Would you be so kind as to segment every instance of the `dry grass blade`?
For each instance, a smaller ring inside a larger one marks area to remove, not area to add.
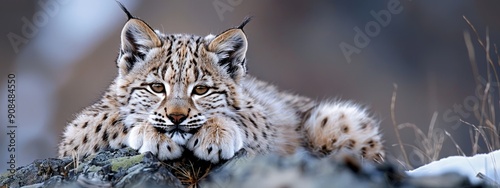
[[[186,185],[191,188],[195,188],[199,186],[198,185],[199,181],[208,176],[209,173],[211,169],[211,167],[205,168],[207,169],[201,170],[204,168],[199,167],[195,167],[195,165],[190,161],[189,160],[189,164],[179,166],[169,165],[167,163],[167,166],[174,170],[173,172],[181,182],[182,184]]]
[[[423,150],[417,146],[409,144],[404,144],[404,146],[407,146],[413,148],[413,151],[416,152],[417,155],[426,157],[427,159],[427,161],[423,163],[429,163],[429,162],[437,160],[435,159],[434,159],[430,156],[425,153],[427,152]]]
[[[471,23],[464,15],[463,17],[464,19],[475,34],[479,43],[483,48],[485,50],[487,61],[490,65],[486,67],[489,69],[491,65],[493,69],[495,77],[497,83],[500,83],[500,80],[494,64],[490,54],[490,50],[489,33],[487,29],[486,36],[486,46],[484,41],[482,41],[480,36],[476,29]],[[475,61],[474,49],[471,40],[470,36],[468,32],[464,32],[464,36],[466,44],[467,49],[468,49],[470,61],[474,64],[473,67],[473,71],[475,78],[479,78],[479,73],[477,68],[477,64]],[[495,53],[499,58],[497,49],[495,44]],[[500,59],[498,59],[498,63],[500,66]],[[487,72],[489,78],[490,71]],[[491,80],[489,80],[490,84]],[[476,84],[479,85],[479,83]],[[500,92],[499,95],[500,97]]]
[[[482,46],[485,51],[487,60],[491,67],[495,67],[490,55],[490,50],[489,33],[487,29],[486,33],[486,37],[485,41],[487,42],[483,42],[483,41],[479,35],[479,34],[476,29],[471,23],[464,15],[463,17],[464,19],[474,32],[476,34],[477,40],[481,46]],[[493,69],[497,82],[499,82],[500,81],[497,73],[495,69]]]
[[[65,168],[71,166],[69,165],[73,163],[73,166],[75,169],[79,167],[79,162],[80,162],[79,160],[80,158],[78,153],[76,152],[72,152],[72,155],[71,156],[73,161],[67,165],[66,164]]]
[[[432,154],[432,158],[433,160],[437,160],[439,158],[439,154],[442,148],[445,138],[443,134],[442,135],[442,131],[440,132],[434,129],[438,115],[437,111],[436,113],[435,111],[431,120],[430,126],[428,132],[428,139],[432,141],[432,143],[428,154]]]
[[[479,149],[478,140],[479,142],[479,132],[477,131],[473,131],[471,128],[469,131],[470,139],[472,142],[472,155],[478,154],[477,153]]]
[[[489,94],[488,99],[489,108],[491,115],[490,114],[491,122],[496,122],[496,116],[494,102],[492,98],[493,98],[491,94],[490,96]]]
[[[61,174],[65,177],[69,176],[68,175],[68,173],[71,169],[75,169],[78,168],[79,164],[79,156],[76,152],[72,152],[71,157],[72,157],[72,161],[68,163],[68,164],[63,167],[63,172]]]
[[[392,121],[395,131],[396,136],[399,143],[400,148],[403,154],[406,164],[412,168],[413,168],[409,162],[409,160],[403,145],[399,132],[395,118],[395,106],[397,90],[397,84],[394,84],[394,89],[391,102],[391,117]]]
[[[494,141],[494,146],[498,148],[500,148],[500,137],[498,134],[496,126],[493,123],[488,125],[493,128],[495,130],[494,132],[496,135],[492,138]],[[492,122],[496,122],[495,115],[495,105],[494,107],[495,102],[491,101],[490,102],[490,107],[492,115]],[[496,56],[497,60],[498,67],[500,67],[500,56],[498,52],[498,49],[495,43],[494,48],[494,52]],[[492,86],[494,87],[496,86],[497,91],[500,90],[500,81],[497,80],[497,83]],[[498,104],[500,107],[500,100]],[[499,99],[500,97],[500,91],[499,93]]]
[[[497,58],[497,63],[500,67],[500,56],[498,52],[498,49],[496,44],[494,44],[494,51]]]
[[[481,109],[480,113],[476,116],[480,121],[479,126],[482,126],[484,119],[488,119],[486,112],[485,114],[485,110],[488,94],[490,90],[490,85],[489,81],[486,85],[486,86],[483,93],[483,98],[480,100],[482,101],[481,105]]]
[[[464,37],[470,60],[475,78],[477,87],[481,87],[483,86],[479,79],[487,81],[483,82],[485,88],[483,92],[483,96],[481,98],[481,107],[480,111],[474,111],[475,116],[479,122],[478,127],[474,126],[476,133],[476,137],[477,139],[480,134],[486,144],[489,151],[500,148],[500,137],[498,133],[498,130],[495,124],[496,120],[496,105],[500,105],[499,101],[495,102],[492,95],[494,94],[495,89],[500,90],[500,81],[497,70],[500,66],[500,58],[497,46],[493,43],[493,52],[497,59],[497,63],[494,63],[492,57],[489,33],[489,29],[486,29],[486,35],[483,40],[474,26],[464,15],[463,18],[476,36],[477,41],[484,51],[486,58],[486,70],[487,78],[483,79],[479,77],[479,73],[475,59],[474,49],[470,35],[466,30],[464,33]],[[478,140],[476,139],[474,141],[473,153],[477,153],[478,149],[476,145]],[[496,82],[492,82],[493,75]],[[500,99],[500,92],[497,93]],[[464,122],[469,125],[473,125],[472,124]]]
[[[471,64],[472,71],[475,79],[476,85],[480,85],[480,81],[476,78],[480,78],[476,60],[475,55],[474,47],[471,40],[470,33],[466,31],[464,31],[464,38],[466,45],[470,62]]]
[[[488,138],[485,133],[483,129],[484,127],[485,126],[479,127],[478,127],[470,123],[463,120],[460,120],[461,122],[474,128],[475,131],[480,134],[487,147],[488,151],[493,151],[493,146],[491,146],[491,145],[487,138]],[[478,145],[477,141],[476,143],[472,143],[475,145]],[[475,154],[477,153],[472,153]]]
[[[413,129],[416,137],[420,137],[425,138],[425,135],[422,130],[415,125],[416,124],[407,123],[403,123],[399,125],[398,124],[398,129],[402,129],[409,128]]]
[[[435,111],[431,120],[427,134],[426,134],[419,128],[416,125],[408,123],[398,125],[399,129],[409,128],[413,129],[417,142],[416,141],[417,146],[414,147],[414,151],[421,152],[426,158],[421,162],[428,163],[436,160],[439,158],[439,154],[441,150],[444,143],[445,138],[443,133],[441,129],[435,129],[435,125],[438,115]],[[417,150],[415,148],[419,149]]]
[[[499,137],[500,139],[500,137],[497,130],[496,126],[491,121],[487,120],[486,122],[486,126],[485,126],[481,128],[486,129],[489,134],[490,142],[489,140],[491,148],[493,149],[489,151],[493,151],[496,149],[500,148]]]
[[[454,144],[456,148],[458,153],[463,156],[466,156],[462,149],[460,147],[456,142],[451,135],[451,134],[446,131],[445,132],[445,133],[451,140]]]

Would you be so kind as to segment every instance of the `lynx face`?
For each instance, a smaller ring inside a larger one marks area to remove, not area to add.
[[[234,99],[239,88],[237,84],[238,80],[246,74],[245,55],[247,45],[246,38],[241,28],[230,29],[217,36],[210,35],[203,38],[190,35],[166,35],[153,30],[142,20],[132,18],[127,23],[122,32],[122,45],[117,62],[119,70],[119,75],[117,79],[117,93],[122,105],[121,112],[125,118],[125,126],[132,127],[145,122],[160,132],[166,134],[177,144],[184,145],[191,136],[213,115],[223,113],[230,114],[239,107]]]

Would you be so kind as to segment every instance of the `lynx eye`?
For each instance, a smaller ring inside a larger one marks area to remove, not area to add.
[[[198,85],[200,86],[196,86],[193,90],[193,94],[200,95],[202,95],[206,93],[206,92],[210,89],[206,86]]]
[[[163,93],[165,90],[164,85],[159,83],[153,83],[149,85],[150,89],[154,92],[157,93]]]

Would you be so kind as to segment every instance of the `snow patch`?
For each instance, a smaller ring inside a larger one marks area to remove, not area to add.
[[[478,173],[481,173],[487,176],[490,180],[500,184],[500,150],[498,150],[487,154],[478,154],[472,157],[460,156],[453,156],[441,159],[407,172],[408,175],[416,177],[419,176],[430,176],[439,175],[450,172],[455,172],[464,175],[468,177],[472,183],[478,183],[483,180],[477,177]]]

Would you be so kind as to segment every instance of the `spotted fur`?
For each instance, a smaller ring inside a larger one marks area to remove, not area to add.
[[[129,18],[121,33],[121,47],[117,61],[118,75],[100,101],[83,110],[66,128],[59,149],[59,157],[75,155],[82,157],[104,149],[130,147],[141,152],[151,152],[164,160],[180,158],[185,151],[193,152],[196,157],[216,163],[221,160],[232,158],[237,151],[244,149],[250,155],[262,154],[271,152],[286,155],[304,149],[319,156],[332,156],[345,152],[357,154],[367,159],[378,161],[382,160],[384,152],[377,122],[360,106],[349,102],[333,101],[318,102],[307,98],[280,91],[274,86],[259,80],[247,74],[246,63],[247,40],[243,27],[247,22],[238,27],[229,29],[216,36],[210,35],[205,37],[183,34],[164,34],[154,30],[142,20],[133,17]]]

